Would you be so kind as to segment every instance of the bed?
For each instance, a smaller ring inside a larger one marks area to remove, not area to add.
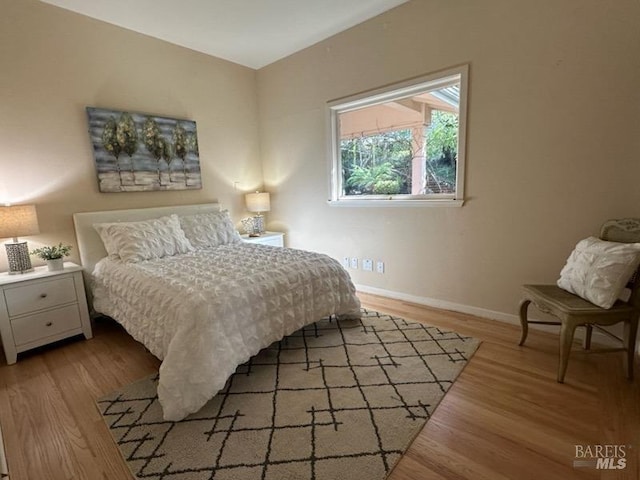
[[[225,213],[214,203],[208,204],[99,212],[76,213],[74,219],[79,250],[86,275],[94,311],[112,317],[162,362],[159,374],[158,395],[165,420],[177,421],[198,410],[221,389],[235,369],[262,349],[299,329],[328,315],[360,316],[360,304],[348,274],[337,261],[325,255],[305,251],[242,242]],[[114,241],[118,233],[135,231],[142,224],[143,233]],[[158,256],[147,253],[154,248],[172,253]],[[161,230],[144,230],[150,225]],[[188,249],[178,229],[188,241]],[[209,242],[207,235],[218,240]],[[174,228],[177,220],[182,228]]]

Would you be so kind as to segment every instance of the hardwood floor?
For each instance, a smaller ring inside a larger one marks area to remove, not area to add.
[[[391,475],[390,480],[464,479],[482,480],[599,479],[639,480],[640,422],[640,383],[624,379],[623,354],[587,355],[580,353],[577,344],[570,360],[565,385],[556,383],[557,336],[531,330],[526,347],[518,347],[519,329],[514,326],[457,313],[438,310],[361,293],[364,307],[443,327],[480,338],[483,343]],[[158,370],[159,362],[114,323],[98,319],[94,326],[94,339],[72,341],[22,355],[17,365],[7,366],[2,356],[0,368],[0,423],[4,437],[11,480],[105,479],[116,480],[132,478],[95,406],[94,399]],[[628,444],[625,470],[600,471],[572,466],[576,444]]]

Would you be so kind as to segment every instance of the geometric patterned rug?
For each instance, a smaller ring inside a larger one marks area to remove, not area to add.
[[[198,412],[179,422],[164,421],[156,393],[157,375],[142,380],[98,400],[98,406],[131,471],[138,479],[169,480],[328,480],[332,479],[381,480],[387,476],[430,416],[479,344],[478,340],[434,327],[363,309],[361,320],[339,320],[333,317],[318,321],[273,344],[239,367],[223,389]]]

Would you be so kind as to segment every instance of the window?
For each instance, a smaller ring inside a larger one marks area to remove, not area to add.
[[[329,103],[331,166],[331,205],[463,205],[466,106],[468,67],[465,65],[374,91]]]

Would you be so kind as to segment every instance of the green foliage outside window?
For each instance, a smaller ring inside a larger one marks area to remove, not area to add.
[[[344,195],[386,195],[411,194],[412,186],[412,160],[414,156],[412,141],[412,131],[408,129],[376,133],[376,134],[343,139],[340,144]],[[458,115],[433,110],[431,126],[424,131],[427,137],[425,193],[455,193],[457,150]]]
[[[342,164],[345,194],[350,195],[395,194],[410,193],[411,185],[411,161],[412,155],[410,130],[398,130],[342,140],[341,145]]]
[[[426,177],[427,193],[455,193],[458,135],[458,115],[438,110],[433,110],[431,118],[431,124],[427,131],[427,152]]]

